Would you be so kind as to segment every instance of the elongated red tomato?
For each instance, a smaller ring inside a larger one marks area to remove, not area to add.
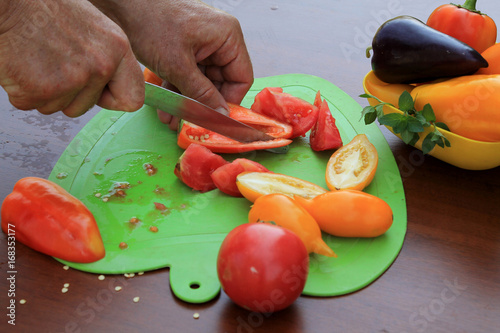
[[[310,144],[312,149],[316,151],[320,151],[336,149],[342,146],[343,144],[339,131],[335,123],[335,119],[332,115],[326,100],[322,100],[319,90],[315,99],[314,104],[318,109],[318,118],[311,130],[310,137]]]
[[[196,190],[203,192],[209,191],[215,189],[216,187],[210,175],[218,168],[228,163],[225,159],[218,155],[213,153],[209,149],[197,144],[191,144],[184,152],[179,159],[175,167],[174,172],[177,177],[188,186]]]
[[[202,145],[216,153],[240,153],[249,151],[276,148],[285,146],[291,143],[292,127],[289,125],[278,121],[267,116],[256,113],[249,109],[241,106],[229,103],[230,109],[230,117],[266,133],[276,138],[275,140],[263,141],[258,141],[247,143],[242,143],[211,131],[188,122],[183,122],[182,127],[178,136],[178,145],[185,150],[190,144],[195,143]]]
[[[284,93],[282,88],[276,87],[268,87],[259,92],[256,96],[253,104],[251,108],[254,112],[260,113],[280,121],[291,125],[293,129],[292,138],[305,135],[306,132],[310,130],[317,120],[318,114],[318,108],[310,103],[302,99],[287,93]]]
[[[216,169],[211,175],[212,180],[219,190],[229,195],[237,197],[241,197],[244,196],[240,192],[237,185],[237,176],[244,172],[268,172],[269,170],[261,164],[251,160],[244,158],[237,158],[232,162],[228,164],[222,166]]]
[[[309,266],[309,257],[305,246],[297,235],[286,229],[265,223],[247,223],[234,228],[225,238],[219,250],[217,261],[217,272],[222,288],[229,298],[241,307],[251,311],[263,313],[271,313],[284,309],[293,303],[303,291],[308,274]]]
[[[105,257],[105,248],[97,224],[93,215],[83,203],[56,183],[38,177],[27,177],[19,180],[14,187],[13,192],[6,197],[2,204],[1,211],[1,224],[3,232],[9,235],[14,234],[15,240],[39,252],[61,259],[73,262],[84,263],[94,262]]]

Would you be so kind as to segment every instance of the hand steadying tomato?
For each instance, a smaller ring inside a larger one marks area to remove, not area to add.
[[[102,259],[105,255],[105,251],[99,230],[93,215],[82,202],[70,194],[60,186],[48,180],[34,177],[26,177],[18,181],[15,185],[12,193],[7,196],[3,202],[1,209],[1,221],[2,229],[6,234],[8,229],[15,230],[16,240],[37,251],[64,260],[81,263],[89,263]]]
[[[438,7],[432,12],[427,21],[427,25],[435,29],[453,37],[467,44],[480,53],[481,53],[496,42],[497,32],[497,28],[495,23],[492,18],[476,10],[476,0],[466,0],[464,5],[445,4]]]
[[[219,250],[217,261],[217,271],[222,288],[231,300],[240,306],[251,311],[266,313],[276,312],[289,306],[299,297],[303,290],[307,278],[309,265],[309,257],[303,242],[292,232],[286,229],[266,223],[258,223],[256,224],[244,224],[235,228],[226,236]]]

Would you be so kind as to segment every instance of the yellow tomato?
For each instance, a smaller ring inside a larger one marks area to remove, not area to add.
[[[378,164],[378,154],[376,148],[369,141],[365,134],[359,134],[353,138],[351,142],[341,147],[332,155],[327,164],[326,173],[326,181],[327,185],[330,190],[338,190],[347,189],[362,190],[373,180]]]
[[[284,194],[290,196],[300,196],[306,198],[312,198],[320,194],[327,192],[325,189],[313,183],[294,177],[282,174],[269,172],[243,172],[238,175],[236,181],[237,186],[241,194],[250,201],[253,202],[259,197],[267,194],[278,193]]]
[[[328,192],[309,200],[297,197],[296,202],[305,208],[317,222],[321,230],[332,235],[342,237],[376,237],[381,235],[387,231],[391,226],[393,222],[393,213],[391,207],[383,200],[373,195],[361,191],[353,190],[341,190]]]
[[[330,257],[337,257],[335,253],[323,240],[321,236],[321,231],[317,223],[308,211],[300,205],[292,198],[283,194],[276,193],[262,196],[256,199],[249,213],[249,223],[272,223],[294,232],[303,242],[308,252],[312,252]]]

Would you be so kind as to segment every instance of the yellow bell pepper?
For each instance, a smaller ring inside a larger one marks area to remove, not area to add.
[[[374,96],[380,99],[381,101],[392,104],[393,106],[398,107],[399,97],[405,90],[411,93],[414,86],[409,84],[392,84],[384,82],[379,79],[371,72],[366,78],[364,82],[366,90],[367,91]]]
[[[411,90],[411,94],[415,101],[415,108],[420,111],[426,103],[432,106],[438,122],[444,122],[449,128],[451,132],[473,140],[489,142],[496,142],[500,141],[500,75],[472,75],[458,77],[442,81],[420,85]]]

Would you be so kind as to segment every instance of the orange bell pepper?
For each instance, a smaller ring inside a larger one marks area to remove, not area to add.
[[[16,240],[35,250],[54,257],[72,262],[89,263],[102,259],[105,255],[104,245],[97,225],[93,215],[82,202],[70,194],[60,186],[48,180],[35,177],[27,177],[18,181],[14,187],[13,192],[6,197],[2,204],[1,211],[1,224],[3,232],[10,235],[14,234]]]
[[[485,50],[482,54],[483,58],[488,61],[489,66],[488,67],[479,69],[476,73],[477,74],[500,74],[500,43],[497,43]]]

